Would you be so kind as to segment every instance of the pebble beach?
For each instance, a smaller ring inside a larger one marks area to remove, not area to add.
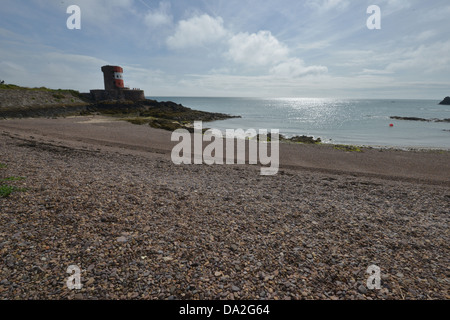
[[[25,190],[0,199],[0,299],[103,300],[182,300],[186,299],[215,300],[228,299],[261,300],[355,300],[450,299],[449,265],[450,153],[446,151],[365,150],[361,153],[346,152],[325,146],[287,145],[281,148],[281,168],[276,176],[260,176],[260,167],[247,165],[174,165],[170,158],[170,132],[123,122],[111,122],[105,117],[79,117],[63,119],[0,120],[0,179],[13,176],[25,178],[10,183]],[[68,290],[66,283],[68,277],[67,268],[76,264],[81,270],[82,290]],[[381,268],[381,289],[367,288],[368,269],[372,264]]]

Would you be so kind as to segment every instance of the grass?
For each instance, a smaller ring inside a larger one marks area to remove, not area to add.
[[[359,147],[350,145],[335,145],[333,149],[340,150],[348,152],[363,152]]]
[[[25,179],[24,177],[10,177],[0,180],[1,181],[5,182],[8,181],[21,181]]]
[[[8,197],[11,193],[16,192],[25,192],[26,190],[26,189],[8,185],[0,185],[0,198],[4,198]]]
[[[21,188],[14,186],[13,186],[6,184],[2,184],[6,182],[21,181],[25,179],[24,177],[16,177],[12,176],[14,177],[3,178],[5,179],[0,179],[0,198],[4,198],[8,197],[11,193],[16,192],[25,192],[26,190],[25,188]],[[5,169],[7,168],[7,164],[0,163],[0,169]]]
[[[37,91],[41,91],[54,92],[53,97],[56,99],[62,99],[66,97],[64,94],[69,94],[73,96],[74,97],[82,99],[80,92],[75,90],[67,89],[57,89],[57,90],[44,87],[38,87],[34,88],[24,87],[12,84],[0,84],[0,90],[22,90]]]
[[[56,100],[60,100],[65,98],[65,95],[57,93],[56,93],[52,95]]]

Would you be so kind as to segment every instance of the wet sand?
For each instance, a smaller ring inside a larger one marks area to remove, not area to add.
[[[426,151],[407,151],[387,149],[375,149],[363,148],[363,152],[348,152],[341,150],[336,150],[330,145],[306,145],[281,143],[280,148],[280,168],[351,174],[361,176],[377,177],[395,180],[416,181],[426,183],[448,185],[450,181],[450,152],[434,150]],[[172,149],[177,143],[170,140],[171,132],[152,128],[146,125],[140,126],[117,120],[113,118],[101,116],[90,116],[53,119],[41,119],[5,120],[0,122],[0,130],[7,135],[13,134],[17,137],[27,140],[32,139],[46,141],[50,140],[79,147],[86,145],[101,147],[114,147],[123,150],[131,150],[170,155]]]

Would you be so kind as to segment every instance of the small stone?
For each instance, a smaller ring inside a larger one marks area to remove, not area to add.
[[[231,289],[233,292],[237,292],[241,290],[239,287],[233,285],[231,288]]]
[[[312,259],[314,257],[310,254],[308,254],[305,256],[309,259]]]
[[[217,271],[213,274],[217,277],[218,277],[222,276],[222,272]]]
[[[366,294],[367,292],[367,290],[365,286],[361,285],[358,287],[358,291],[362,294]]]
[[[77,300],[83,300],[84,299],[83,294],[79,293],[77,294],[75,294],[74,299]]]
[[[403,278],[405,276],[403,274],[399,272],[398,274],[397,272],[396,276],[399,278]]]
[[[122,243],[124,243],[128,241],[128,239],[126,237],[122,236],[118,238],[117,237],[117,242]]]
[[[171,295],[172,296],[169,296],[168,300],[172,300],[171,301],[176,299],[175,296]]]
[[[163,259],[165,262],[169,262],[175,260],[171,257],[163,257]]]

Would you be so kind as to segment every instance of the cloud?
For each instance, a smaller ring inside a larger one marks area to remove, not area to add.
[[[369,69],[363,69],[363,71],[358,74],[363,75],[383,75],[392,74],[395,72],[385,70]]]
[[[386,4],[390,11],[396,11],[406,9],[410,7],[411,5],[411,0],[385,0]]]
[[[289,52],[288,48],[277,40],[271,33],[270,31],[260,31],[257,33],[250,34],[246,33],[240,33],[233,36],[229,41],[230,48],[227,54],[227,56],[235,62],[249,66],[264,66],[273,64],[281,61],[287,59]]]
[[[342,10],[348,7],[350,1],[346,0],[320,0],[322,1],[314,0],[308,0],[306,4],[309,7],[319,11],[320,12],[324,12],[332,10]]]
[[[236,63],[241,64],[247,67],[260,67],[269,68],[269,74],[273,76],[280,77],[295,78],[310,75],[316,75],[328,72],[328,68],[324,66],[306,66],[304,61],[296,57],[291,57],[289,48],[272,35],[270,31],[260,31],[257,33],[250,34],[246,33],[240,33],[233,36],[229,41],[230,48],[226,56]]]
[[[158,9],[154,10],[151,9],[145,16],[144,20],[146,25],[150,27],[151,28],[155,28],[163,26],[171,25],[173,21],[173,16],[169,14],[171,6],[170,3],[166,2],[160,2],[159,7]]]
[[[202,46],[208,44],[216,42],[224,38],[229,32],[223,27],[223,19],[220,17],[215,18],[205,14],[193,17],[187,20],[181,20],[178,24],[174,35],[169,37],[167,40],[168,47],[172,49],[177,49]]]
[[[291,58],[277,65],[270,70],[270,73],[276,76],[296,78],[294,77],[300,77],[308,75],[316,75],[326,73],[328,72],[328,68],[324,66],[305,66],[304,61],[300,59],[296,58]]]
[[[440,42],[429,45],[422,45],[415,49],[407,48],[402,50],[398,55],[397,61],[390,63],[385,70],[392,71],[405,71],[422,72],[427,73],[449,71],[450,69],[450,57],[447,52],[450,52],[450,41],[445,42]]]
[[[448,5],[444,7],[439,7],[433,8],[427,11],[423,12],[423,14],[419,16],[419,21],[424,22],[435,22],[441,20],[447,19],[450,14],[450,5]]]

